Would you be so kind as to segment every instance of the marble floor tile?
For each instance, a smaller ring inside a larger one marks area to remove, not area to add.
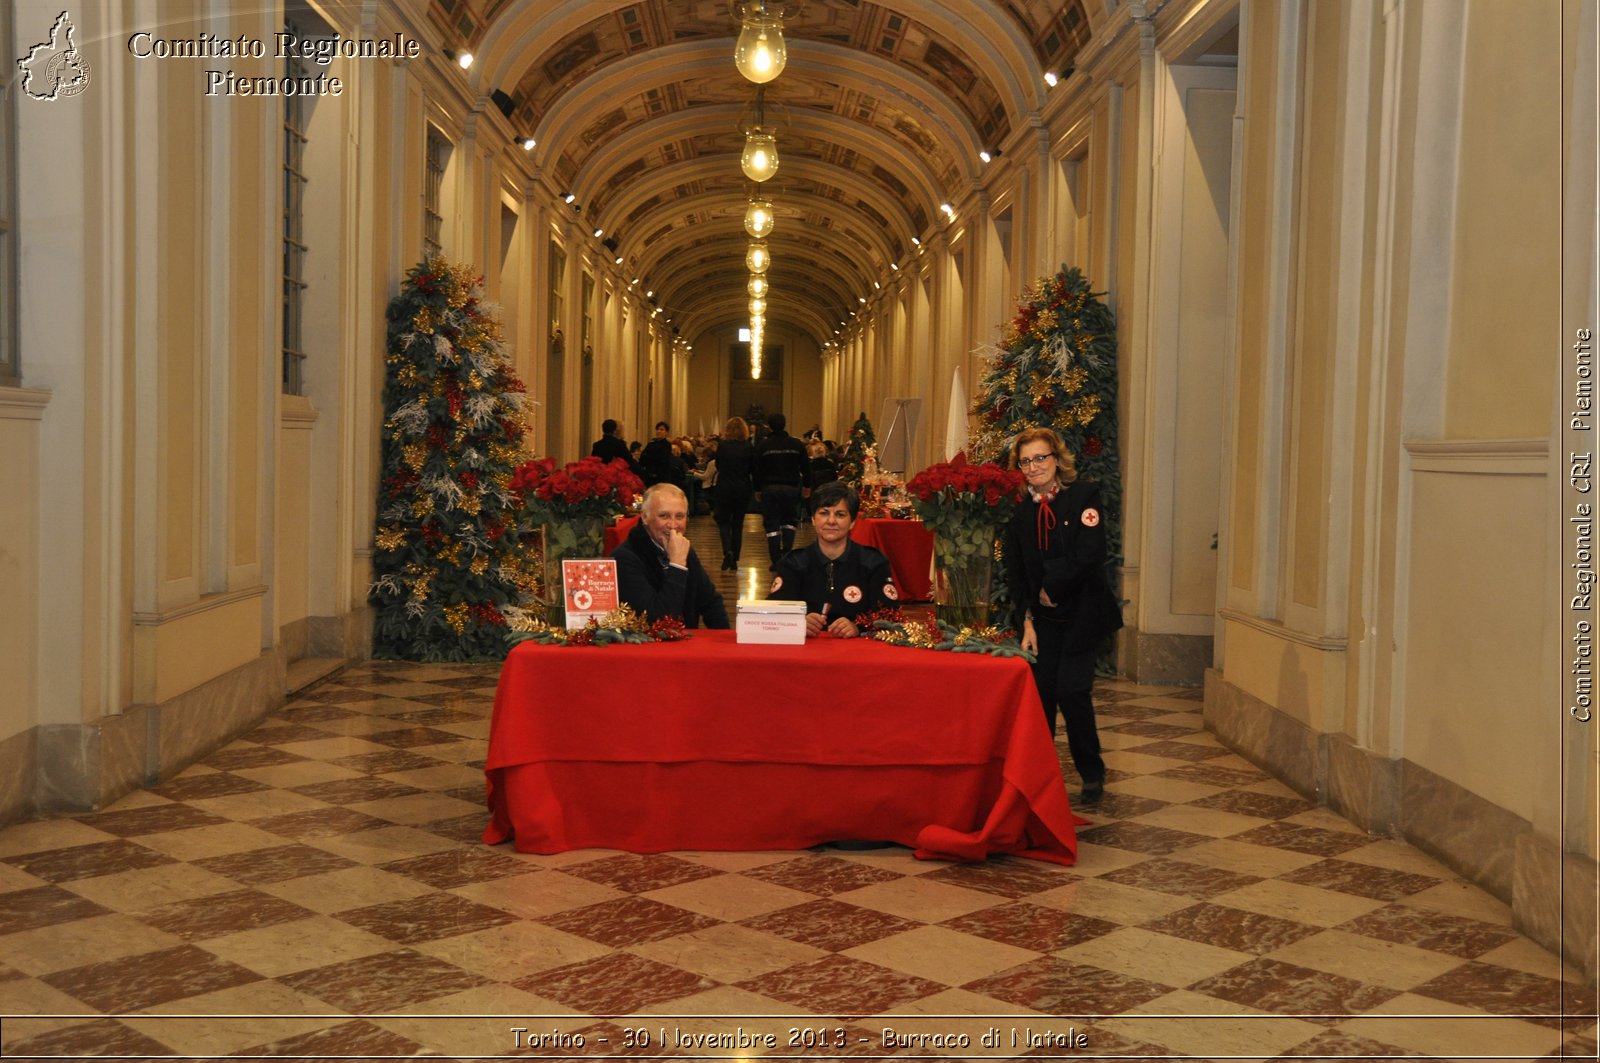
[[[1170,987],[1142,978],[1132,977],[1055,956],[1046,956],[1011,969],[965,983],[962,988],[1023,1006],[1046,1014],[1084,1016],[1114,1015],[1164,995]]]
[[[1118,930],[1121,924],[1072,911],[1059,909],[1025,901],[1020,901],[998,907],[984,909],[948,920],[941,925],[962,933],[1038,952],[1055,952]]]
[[[394,950],[393,941],[324,915],[313,915],[303,919],[220,935],[200,942],[205,950],[226,960],[271,978]]]
[[[278,981],[349,1014],[379,1014],[489,982],[485,978],[411,949],[401,949],[343,961],[281,976]]]
[[[1023,964],[1039,957],[1041,951],[963,933],[947,925],[922,926],[844,950],[841,955],[948,984],[961,984]]]
[[[741,925],[827,951],[838,952],[862,942],[868,942],[911,929],[922,924],[887,913],[828,899],[820,899],[741,920]]]
[[[940,983],[838,954],[831,955],[743,981],[738,986],[808,1010],[842,1016],[878,1013],[910,1002],[945,988]]]
[[[627,952],[612,952],[600,958],[567,965],[513,980],[510,984],[531,993],[556,1000],[566,1005],[591,1014],[624,1014],[711,988],[717,983],[704,976]]]
[[[635,896],[623,898],[543,917],[540,921],[549,926],[575,934],[614,948],[624,948],[703,929],[717,924],[717,920],[666,904]]]
[[[1215,898],[1219,903],[1321,927],[1336,926],[1383,906],[1383,902],[1350,894],[1277,879],[1270,879],[1239,888]]]
[[[1271,953],[1318,933],[1318,928],[1294,920],[1220,904],[1198,903],[1143,924],[1147,930],[1242,953],[1261,955]]]
[[[646,893],[674,885],[716,877],[716,870],[665,854],[622,854],[572,865],[566,869],[568,874],[630,893]]]
[[[817,896],[827,896],[873,884],[895,881],[903,877],[900,873],[861,862],[838,858],[833,856],[812,854],[757,868],[746,873],[751,877]]]
[[[811,895],[772,883],[752,879],[745,875],[717,874],[710,877],[694,880],[649,891],[645,897],[724,921],[734,922],[764,913],[776,911],[809,902]]]
[[[1399,990],[1411,990],[1458,967],[1461,961],[1455,956],[1335,929],[1320,932],[1273,951],[1269,958]]]
[[[119,838],[114,840],[21,854],[7,858],[4,862],[44,881],[59,883],[111,873],[177,862],[174,858],[141,844]]]
[[[1231,969],[1252,958],[1250,953],[1143,928],[1123,927],[1058,951],[1055,955],[1072,963],[1095,967],[1160,983],[1172,988],[1180,988]]]
[[[929,880],[923,877],[902,877],[833,896],[854,905],[927,922],[939,922],[974,911],[1004,903],[1004,898],[993,893]]]
[[[826,950],[738,924],[721,923],[662,940],[651,941],[631,946],[629,952],[699,974],[723,984],[739,983],[773,971],[822,958]]]
[[[29,975],[38,976],[95,962],[144,954],[181,945],[183,939],[120,912],[42,926],[0,936],[0,953],[9,967]]]
[[[431,892],[419,896],[358,908],[339,911],[336,916],[338,920],[380,937],[406,945],[412,945],[513,923],[518,918],[510,913],[449,893]]]
[[[415,944],[415,951],[500,982],[509,982],[528,975],[566,965],[598,958],[609,953],[608,947],[586,938],[536,922],[520,920],[462,934],[447,936]]]
[[[131,1012],[174,1000],[260,980],[261,975],[221,959],[194,945],[183,945],[142,954],[102,961],[46,974],[41,980],[105,1013]]]

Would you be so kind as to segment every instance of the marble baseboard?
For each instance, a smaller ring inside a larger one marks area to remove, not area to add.
[[[1326,776],[1324,788],[1329,807],[1371,832],[1391,836],[1400,834],[1400,803],[1401,799],[1400,762],[1390,758],[1381,757],[1358,746],[1346,734],[1326,735]]]
[[[102,807],[131,789],[156,783],[255,725],[284,702],[284,664],[282,651],[274,647],[250,663],[158,705],[131,706],[126,712],[80,725],[41,725],[0,745],[0,770],[8,778],[21,779],[19,795],[13,800],[10,787],[0,789],[0,822],[59,812],[87,811]]]
[[[1325,753],[1321,738],[1306,725],[1228,682],[1214,668],[1205,671],[1204,724],[1234,750],[1270,772],[1304,796],[1319,803],[1326,803],[1325,783],[1326,777]]]
[[[1595,899],[1600,892],[1600,867],[1594,860],[1564,852],[1530,832],[1518,837],[1513,871],[1512,894],[1513,921],[1517,929],[1539,942],[1559,942],[1563,960],[1594,978],[1600,969],[1600,927],[1597,923]]]
[[[1205,674],[1213,661],[1214,639],[1208,636],[1161,634],[1125,629],[1118,638],[1119,672],[1136,682],[1159,685],[1202,686],[1205,680]]]
[[[312,654],[309,647],[312,625],[311,618],[302,618],[280,626],[278,643],[286,659],[295,660]]]
[[[0,741],[0,826],[31,817],[34,812],[33,794],[35,753],[37,738],[37,727]]]
[[[375,611],[369,606],[362,606],[343,616],[309,618],[309,643],[306,656],[354,660],[371,660],[372,634]]]
[[[1544,947],[1558,952],[1593,983],[1600,978],[1596,913],[1592,902],[1600,885],[1600,866],[1591,858],[1560,851],[1556,845],[1537,836],[1527,820],[1408,760],[1383,757],[1359,747],[1345,735],[1324,735],[1228,682],[1215,670],[1206,671],[1204,723],[1221,741],[1307,797],[1338,812],[1369,833],[1399,838],[1430,854],[1510,906],[1517,928]]]

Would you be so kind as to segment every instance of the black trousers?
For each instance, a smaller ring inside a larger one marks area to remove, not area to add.
[[[753,493],[749,491],[739,492],[717,488],[714,494],[713,516],[721,537],[723,552],[737,562],[741,553],[744,516]]]
[[[1067,633],[1064,626],[1036,621],[1034,627],[1038,643],[1037,659],[1032,670],[1048,724],[1054,735],[1058,714],[1063,720],[1073,765],[1085,783],[1104,782],[1105,775],[1092,699],[1092,690],[1098,647],[1070,653],[1065,647]]]

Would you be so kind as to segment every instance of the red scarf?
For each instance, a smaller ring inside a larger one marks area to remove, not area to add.
[[[1046,494],[1039,494],[1030,487],[1028,491],[1038,505],[1036,520],[1036,529],[1037,541],[1042,554],[1048,551],[1051,530],[1058,522],[1050,504],[1059,489],[1054,487]]]

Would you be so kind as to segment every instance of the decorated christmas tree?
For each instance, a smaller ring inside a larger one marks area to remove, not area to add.
[[[865,412],[863,410],[850,429],[846,441],[845,457],[839,470],[839,478],[858,491],[862,488],[862,479],[868,454],[875,446],[876,440],[875,431]]]
[[[1005,461],[1013,439],[1023,430],[1035,427],[1053,427],[1075,457],[1080,477],[1099,483],[1105,514],[1108,554],[1114,563],[1121,559],[1121,481],[1117,442],[1116,390],[1117,373],[1114,317],[1078,269],[1067,268],[1024,289],[1015,319],[1006,326],[999,345],[979,349],[988,363],[971,410],[978,420],[971,449],[974,460]]]
[[[481,279],[437,256],[412,269],[389,308],[381,480],[379,487],[371,598],[377,609],[374,637],[375,656],[426,661],[501,659],[506,651],[506,621],[523,615],[519,602],[538,580],[521,553],[516,532],[522,500],[510,484],[521,455],[523,388],[504,353],[495,309],[482,302]]]

